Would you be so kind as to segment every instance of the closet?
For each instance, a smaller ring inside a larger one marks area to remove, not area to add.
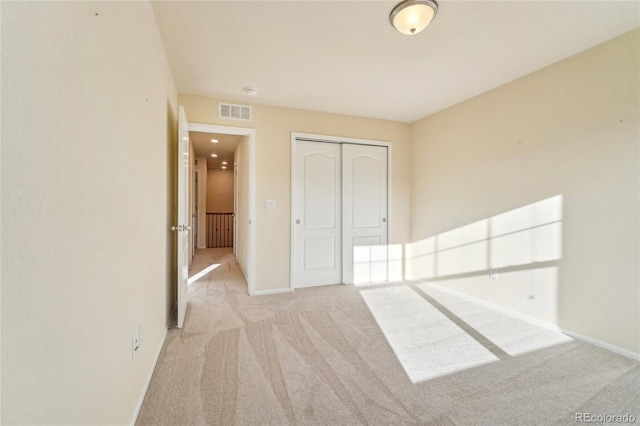
[[[388,277],[387,253],[388,231],[388,147],[382,144],[353,143],[333,138],[328,140],[293,137],[292,194],[292,288],[298,288],[322,285],[386,281]]]

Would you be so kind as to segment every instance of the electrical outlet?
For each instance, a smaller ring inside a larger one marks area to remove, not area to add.
[[[489,278],[492,279],[497,280],[498,278],[498,273],[497,269],[491,268],[490,267],[489,274]]]

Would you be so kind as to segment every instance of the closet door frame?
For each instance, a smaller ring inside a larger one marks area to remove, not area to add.
[[[393,208],[392,197],[392,145],[390,142],[364,139],[359,139],[334,136],[295,132],[291,132],[291,194],[290,198],[291,202],[290,222],[291,226],[290,235],[290,291],[295,290],[296,277],[295,270],[295,250],[296,226],[295,222],[296,208],[296,201],[295,196],[298,182],[295,165],[296,157],[296,142],[299,140],[311,142],[321,142],[328,143],[366,145],[386,147],[387,151],[387,242],[388,246],[392,240]]]

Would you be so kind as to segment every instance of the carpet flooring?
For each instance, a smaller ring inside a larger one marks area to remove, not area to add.
[[[576,423],[576,415],[633,415],[640,424],[640,363],[444,293],[423,283],[392,283],[381,286],[326,286],[267,296],[248,296],[246,281],[229,249],[199,250],[194,271],[203,271],[209,264],[220,264],[190,285],[190,299],[184,329],[170,329],[137,421],[136,425],[434,425],[560,425]]]

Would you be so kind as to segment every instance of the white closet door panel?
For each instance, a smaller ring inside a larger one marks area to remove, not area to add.
[[[341,229],[342,225],[341,208],[341,149],[340,144],[297,141],[296,146],[294,194],[294,243],[294,284],[296,288],[320,285],[337,284],[342,282],[342,256]]]
[[[336,240],[334,236],[328,237],[306,237],[304,241],[303,253],[305,254],[304,259],[304,270],[306,271],[328,269],[334,270],[336,267]]]
[[[342,184],[343,206],[343,279],[345,283],[355,283],[384,281],[388,280],[387,199],[387,148],[378,146],[342,144],[342,167],[343,179]]]
[[[375,228],[379,226],[384,216],[381,207],[382,196],[381,191],[383,189],[378,183],[382,180],[383,169],[387,166],[382,164],[380,159],[365,155],[352,158],[349,164],[351,168],[352,182],[352,203],[350,199],[352,207],[352,228]],[[351,147],[346,149],[350,151]]]
[[[339,164],[336,164],[338,157],[320,152],[312,152],[303,155],[303,214],[304,220],[303,225],[305,229],[320,229],[335,228],[336,224],[336,190],[338,183],[336,179]]]

